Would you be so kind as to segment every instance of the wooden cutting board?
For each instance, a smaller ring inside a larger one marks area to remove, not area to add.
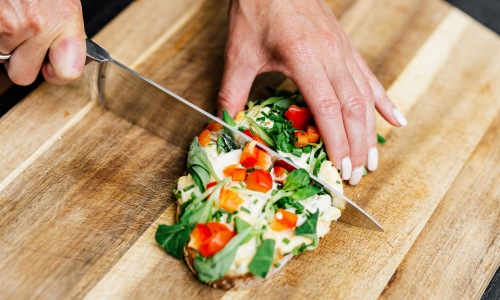
[[[90,101],[83,80],[64,87],[42,85],[0,120],[0,299],[54,298],[160,298],[261,299],[282,298],[292,299],[455,298],[479,298],[500,263],[500,38],[459,11],[438,0],[328,0],[362,55],[388,90],[389,95],[408,118],[410,124],[404,129],[392,129],[379,120],[378,129],[389,141],[380,147],[380,169],[368,175],[358,187],[346,187],[346,194],[373,215],[386,228],[383,234],[336,223],[317,249],[293,259],[274,277],[251,289],[227,292],[210,288],[196,281],[183,262],[171,258],[155,244],[154,234],[158,224],[173,222],[175,207],[171,193],[176,177],[185,172],[186,151],[121,119]],[[119,60],[204,108],[213,111],[221,73],[226,32],[226,2],[194,0],[144,0],[135,2],[95,38]],[[259,78],[254,89],[256,95],[281,83],[283,77],[273,74]]]

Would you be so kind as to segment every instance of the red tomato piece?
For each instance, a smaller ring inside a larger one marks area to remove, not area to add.
[[[298,219],[297,215],[293,213],[283,209],[278,209],[273,220],[272,220],[270,224],[272,229],[276,231],[280,231],[293,228],[295,227]]]
[[[222,125],[220,123],[213,121],[215,122],[211,122],[206,126],[207,127],[205,128],[211,132],[216,132],[221,130],[222,129]]]
[[[273,171],[275,178],[276,181],[283,183],[286,178],[285,170],[286,169],[280,166],[275,166],[273,169]]]
[[[207,239],[200,245],[199,250],[200,254],[205,257],[209,257],[214,255],[225,247],[225,245],[237,234],[230,230],[224,225],[220,223],[214,222],[208,222],[207,227],[211,229],[212,235]]]
[[[251,129],[247,129],[242,132],[243,133],[251,138],[256,141],[266,146],[268,146],[268,145],[259,135],[255,134],[254,134],[249,130]]]
[[[257,142],[255,141],[251,141],[244,146],[240,160],[240,163],[247,168],[252,168],[256,166],[258,159],[258,151],[260,151],[256,148]]]
[[[202,131],[198,137],[198,140],[201,145],[201,146],[205,147],[210,141],[210,131],[207,129],[206,129]]]
[[[316,143],[319,141],[320,135],[319,130],[314,126],[309,126],[311,125],[307,126],[307,131],[308,139],[309,143]]]
[[[201,224],[197,224],[193,231],[191,232],[190,236],[190,240],[188,244],[188,247],[198,250],[201,244],[211,237],[212,234],[210,229],[207,225]]]
[[[299,107],[295,105],[291,105],[285,113],[284,115],[288,120],[292,121],[292,125],[295,129],[300,130],[305,130],[312,116],[308,108],[306,107]]]
[[[298,147],[302,147],[306,146],[309,142],[308,136],[307,133],[298,131],[297,130],[294,134],[294,135],[297,139],[296,143],[295,141],[295,146]]]
[[[252,190],[266,193],[267,192],[272,189],[273,185],[273,182],[271,174],[267,171],[260,169],[258,169],[254,171],[250,173],[249,173],[246,179],[246,188]]]

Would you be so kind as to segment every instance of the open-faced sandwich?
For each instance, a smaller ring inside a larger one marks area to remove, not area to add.
[[[341,193],[342,184],[338,171],[327,158],[320,135],[314,124],[310,113],[299,95],[287,98],[275,97],[256,103],[250,103],[249,109],[238,114],[234,120],[225,112],[223,120],[254,139],[241,148],[236,146],[241,142],[217,123],[210,123],[192,142],[188,156],[188,174],[179,178],[177,188],[174,192],[178,201],[177,222],[172,225],[160,225],[156,234],[156,240],[168,253],[177,258],[184,258],[190,268],[202,282],[225,289],[246,287],[262,279],[270,276],[287,262],[293,256],[317,247],[319,239],[327,234],[331,223],[340,217],[344,202],[332,196],[311,182],[309,173],[314,174]],[[257,145],[259,141],[291,160],[302,168],[295,170],[282,163],[273,164],[270,156]]]

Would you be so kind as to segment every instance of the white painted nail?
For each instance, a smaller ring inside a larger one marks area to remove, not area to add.
[[[351,161],[349,157],[345,157],[342,161],[341,165],[342,169],[341,168],[342,176],[343,180],[349,180],[351,177],[352,169],[352,165]]]
[[[352,171],[352,175],[349,181],[349,184],[353,185],[357,185],[360,181],[363,175],[364,169],[364,168],[365,167],[361,166],[356,168]]]
[[[401,126],[406,126],[408,123],[407,119],[404,116],[398,109],[394,109],[393,112],[393,114],[397,121]]]
[[[371,147],[368,152],[368,161],[367,166],[368,170],[373,171],[375,171],[378,167],[378,151],[376,147]]]

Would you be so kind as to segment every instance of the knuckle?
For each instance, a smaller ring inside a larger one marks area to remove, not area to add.
[[[362,79],[358,87],[358,88],[363,96],[365,98],[369,99],[373,99],[373,92],[370,84],[368,80],[366,80]]]
[[[362,98],[358,96],[352,96],[347,99],[345,107],[345,113],[348,117],[356,120],[360,120],[364,118],[366,113],[366,105]]]
[[[320,99],[318,102],[318,109],[317,113],[321,115],[328,116],[332,115],[340,110],[340,104],[336,99],[330,98],[323,98],[325,99]]]

